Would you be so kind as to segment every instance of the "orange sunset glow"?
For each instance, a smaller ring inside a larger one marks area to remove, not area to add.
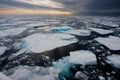
[[[62,14],[68,15],[73,14],[73,12],[67,11],[53,10],[44,10],[40,9],[42,10],[37,9],[33,10],[34,9],[21,9],[17,8],[19,9],[0,9],[0,13],[3,14],[47,14],[60,15],[64,15]]]

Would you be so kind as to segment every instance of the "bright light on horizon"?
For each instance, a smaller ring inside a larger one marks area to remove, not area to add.
[[[33,10],[34,9],[23,9],[17,8],[19,9],[0,9],[0,14],[46,14],[50,15],[48,14],[53,15],[70,15],[74,13],[69,11],[53,10],[44,10],[40,9],[42,10],[37,9]]]

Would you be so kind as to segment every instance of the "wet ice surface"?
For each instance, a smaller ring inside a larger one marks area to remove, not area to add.
[[[54,16],[32,15],[0,15],[0,72],[0,80],[119,80],[120,68],[120,29],[119,24],[120,26],[120,17],[90,16]]]

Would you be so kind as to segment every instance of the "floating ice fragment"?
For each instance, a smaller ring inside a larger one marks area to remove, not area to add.
[[[4,53],[7,49],[7,47],[3,46],[1,47],[0,48],[0,56],[4,54]]]
[[[112,36],[111,36],[104,38],[105,37],[100,37],[95,39],[95,40],[109,48],[111,50],[120,50],[120,38],[118,37]]]
[[[107,63],[112,65],[114,67],[120,69],[120,55],[116,54],[111,54],[113,55],[108,56],[106,61]]]
[[[26,50],[31,51],[36,53],[40,53],[46,51],[54,49],[58,47],[59,47],[71,44],[72,43],[76,43],[78,41],[74,36],[66,34],[47,34],[37,33],[32,35],[31,35],[23,39],[23,41],[21,43],[22,47],[20,48],[25,48]]]
[[[114,32],[110,30],[108,30],[97,28],[88,28],[91,30],[103,35],[105,34],[109,34]]]
[[[70,52],[70,62],[76,64],[89,65],[87,64],[93,65],[91,64],[96,64],[97,59],[96,58],[95,54],[90,51],[83,50],[80,50],[76,51]]]

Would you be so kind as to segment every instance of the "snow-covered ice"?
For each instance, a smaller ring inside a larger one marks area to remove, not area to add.
[[[56,80],[53,76],[49,75],[34,75],[32,80]]]
[[[4,54],[4,53],[7,49],[8,48],[4,46],[0,46],[0,56]]]
[[[33,80],[31,79],[33,75],[32,72],[31,72],[23,67],[19,67],[19,68],[15,70],[13,74],[9,76],[12,80]]]
[[[110,64],[114,67],[120,69],[120,55],[116,54],[111,54],[113,55],[108,56],[106,62]]]
[[[95,39],[95,40],[109,48],[111,50],[120,50],[120,38],[118,38],[120,37],[110,36],[105,38],[101,37]]]
[[[7,76],[1,72],[0,73],[0,80],[13,80],[11,79]]]
[[[78,41],[74,36],[66,34],[60,34],[54,33],[56,34],[49,34],[37,33],[32,35],[31,35],[23,39],[23,40],[20,45],[21,46],[25,48],[27,49],[25,50],[31,51],[36,53],[40,53],[46,51],[51,50],[55,48],[71,44],[72,43],[76,43]]]
[[[55,80],[59,77],[53,77],[55,76],[49,73],[49,69],[47,70],[46,70],[47,71],[43,73],[45,73],[47,74],[39,74],[39,72],[42,73],[42,72],[39,71],[41,71],[46,69],[36,66],[30,66],[32,67],[28,66],[19,66],[12,69],[12,70],[14,73],[8,76],[12,79],[10,80]],[[8,70],[8,72],[9,72],[9,71]]]
[[[109,34],[114,32],[110,30],[108,30],[97,28],[88,28],[91,30],[103,35],[105,34]]]
[[[91,32],[90,30],[86,30],[81,29],[77,30],[70,30],[65,33],[76,35],[81,36],[90,36]]]
[[[17,35],[21,33],[27,29],[28,28],[12,28],[14,29],[1,30],[0,33],[0,37],[3,37],[11,35],[14,36],[12,35]]]
[[[90,64],[96,64],[97,59],[96,58],[95,54],[93,52],[85,50],[80,50],[76,51],[70,52],[70,62],[76,64],[88,65],[88,64],[92,65]]]

